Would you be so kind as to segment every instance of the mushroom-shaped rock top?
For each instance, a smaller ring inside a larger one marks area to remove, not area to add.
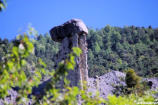
[[[50,34],[52,39],[53,40],[57,42],[61,42],[65,37],[69,37],[73,35],[75,33],[77,33],[79,35],[84,34],[82,35],[86,35],[88,34],[88,30],[86,26],[83,22],[82,20],[78,19],[72,19],[68,21],[61,25],[55,27],[50,30]]]

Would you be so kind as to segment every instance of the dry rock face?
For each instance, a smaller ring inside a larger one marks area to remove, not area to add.
[[[57,64],[63,60],[65,60],[67,57],[69,53],[71,53],[73,47],[78,47],[82,50],[82,54],[75,60],[76,64],[75,70],[71,71],[69,71],[68,78],[70,81],[70,86],[78,86],[78,83],[81,83],[80,86],[82,87],[82,82],[88,80],[88,73],[87,56],[87,48],[86,35],[88,34],[88,30],[86,26],[83,22],[82,20],[78,19],[72,19],[59,26],[57,26],[51,29],[50,32],[50,33],[52,40],[57,41],[55,42],[60,42],[61,44],[58,54],[57,54],[55,63],[57,68]]]
[[[114,88],[115,90],[115,86],[120,85],[126,86],[124,85],[126,85],[124,80],[125,78],[125,74],[121,72],[117,71],[112,71],[108,73],[101,76],[97,78],[89,78],[88,82],[89,86],[88,91],[93,93],[93,94],[97,93],[95,92],[98,91],[100,92],[100,96],[104,98],[104,99],[108,98],[106,97],[111,94],[112,96],[113,92]]]
[[[144,78],[143,81],[150,82],[152,82],[152,87],[151,88],[152,90],[156,90],[158,87],[158,78],[154,77],[152,78]]]

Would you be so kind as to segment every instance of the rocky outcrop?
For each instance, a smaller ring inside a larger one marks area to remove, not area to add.
[[[98,89],[99,93],[100,91],[100,96],[104,98],[105,99],[106,99],[108,95],[113,94],[116,90],[117,92],[117,94],[120,95],[121,93],[122,90],[118,90],[121,89],[116,87],[120,87],[124,88],[126,86],[125,79],[126,74],[122,72],[116,71],[112,71],[110,72],[105,74],[99,77],[95,78],[89,78],[88,81],[89,86],[88,91],[93,93],[94,95]],[[142,80],[148,83],[152,83],[151,88],[151,90],[156,90],[158,87],[158,78],[154,77],[155,78],[143,78]],[[119,92],[120,94],[118,94]],[[158,98],[158,95],[157,96]]]
[[[108,73],[101,76],[97,78],[89,78],[88,82],[89,86],[88,91],[93,93],[95,94],[97,90],[100,92],[100,96],[104,98],[105,100],[109,94],[113,94],[113,90],[114,90],[116,85],[121,85],[125,86],[126,85],[124,81],[125,77],[125,74],[121,72],[117,71],[112,71]]]
[[[80,57],[79,57],[75,59],[76,65],[75,70],[71,71],[69,71],[67,79],[68,78],[70,81],[70,86],[78,86],[79,83],[81,83],[80,85],[82,89],[82,82],[88,80],[88,73],[87,56],[87,48],[86,35],[88,34],[88,30],[86,26],[83,22],[82,20],[78,19],[72,19],[63,24],[55,27],[50,30],[50,34],[53,41],[60,42],[61,44],[58,54],[56,55],[55,62],[56,63],[55,65],[57,68],[58,63],[64,60],[68,57],[68,54],[72,52],[72,48],[75,47],[79,47],[82,51],[82,55],[81,53]]]
[[[68,21],[61,25],[55,27],[50,30],[50,34],[52,39],[53,40],[57,42],[62,42],[62,40],[66,37],[73,37],[71,36],[76,34],[81,35],[86,35],[88,34],[88,30],[86,26],[83,22],[82,20],[78,19],[72,19]]]
[[[151,88],[152,90],[156,90],[158,87],[158,78],[154,77],[155,78],[145,78],[142,80],[148,82],[148,85],[152,87]]]

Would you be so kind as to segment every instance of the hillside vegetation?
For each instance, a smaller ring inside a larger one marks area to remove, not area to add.
[[[140,87],[136,88],[136,91],[142,89],[142,96],[138,96],[135,90],[128,89],[127,91],[132,92],[131,94],[127,95],[123,93],[123,96],[116,97],[115,95],[111,96],[106,96],[110,100],[105,100],[99,96],[99,92],[96,92],[96,95],[92,97],[92,93],[86,92],[87,88],[85,85],[83,91],[77,87],[70,87],[69,84],[70,83],[66,78],[68,70],[73,70],[75,66],[74,58],[82,52],[79,48],[73,48],[72,54],[71,52],[68,58],[63,62],[61,62],[56,70],[53,70],[54,66],[54,57],[57,53],[59,49],[59,43],[53,42],[49,35],[50,34],[40,35],[36,35],[29,38],[25,33],[21,36],[17,36],[17,38],[11,41],[0,39],[0,79],[1,77],[0,86],[0,104],[30,104],[36,104],[47,105],[51,103],[57,105],[61,104],[66,105],[70,104],[74,105],[81,102],[76,97],[80,94],[83,105],[98,105],[101,103],[105,103],[108,105],[112,105],[116,104],[123,105],[130,101],[129,105],[135,105],[140,101],[136,99],[141,99],[141,102],[147,102],[156,103],[155,98],[151,92],[147,93]],[[158,50],[156,44],[157,46],[157,30],[150,27],[145,29],[141,27],[140,30],[145,30],[146,35],[144,41],[142,37],[145,34],[138,34],[133,37],[131,35],[131,39],[127,39],[130,35],[120,34],[123,30],[128,29],[140,29],[138,28],[127,27],[121,28],[107,26],[100,30],[95,30],[89,29],[89,34],[87,39],[88,43],[89,50],[88,54],[89,72],[89,76],[101,75],[112,69],[117,70],[124,71],[129,68],[134,68],[139,75],[148,76],[153,76],[153,73],[156,77],[157,69],[157,54]],[[40,86],[40,83],[44,83],[44,80],[50,78],[48,77],[52,77],[48,82],[43,89],[43,93],[39,94],[35,94],[34,88]],[[133,73],[126,78],[127,82],[132,80],[132,86],[129,83],[129,87],[134,87],[137,86],[138,82],[135,74],[133,69]],[[56,84],[64,78],[64,88],[60,89],[56,88]],[[139,37],[137,42],[133,38],[137,37]],[[111,82],[106,81],[106,87]],[[35,33],[29,32],[30,35]],[[115,86],[115,84],[111,84],[111,86]],[[147,34],[150,32],[151,30],[151,34]],[[109,77],[106,78],[109,79]]]
[[[148,28],[131,26],[122,28],[118,27],[114,27],[106,26],[107,27],[95,31],[90,29],[88,37],[89,59],[88,63],[90,68],[89,69],[89,76],[100,75],[104,74],[108,69],[123,71],[127,69],[127,68],[131,68],[135,70],[140,76],[144,76],[151,75],[157,73],[158,73],[158,29],[152,29],[151,25]]]
[[[158,29],[154,29],[150,26],[147,28],[141,27],[137,27],[133,26],[120,28],[121,27],[112,27],[108,25],[107,26],[101,29],[97,30],[89,29],[89,33],[87,37],[88,47],[88,54],[89,76],[91,77],[95,77],[93,76],[98,75],[99,76],[104,74],[109,70],[115,70],[124,71],[129,68],[130,68],[134,69],[137,73],[138,75],[143,76],[157,76],[158,70]],[[39,35],[35,37],[32,39],[35,49],[34,48],[35,55],[31,55],[28,59],[32,65],[33,63],[37,64],[37,58],[42,58],[45,63],[47,64],[47,69],[51,71],[54,67],[54,57],[55,55],[58,51],[59,47],[59,43],[53,42],[48,33],[44,35]],[[0,61],[7,52],[8,50],[13,44],[14,40],[10,41],[6,39],[2,40],[0,38]]]

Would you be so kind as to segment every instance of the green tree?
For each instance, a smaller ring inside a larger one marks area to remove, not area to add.
[[[96,42],[95,41],[94,48],[95,53],[99,53],[101,49],[98,43]]]
[[[126,74],[125,80],[127,85],[127,87],[132,88],[133,86],[133,88],[139,85],[140,81],[140,77],[138,77],[133,69],[129,69]]]

